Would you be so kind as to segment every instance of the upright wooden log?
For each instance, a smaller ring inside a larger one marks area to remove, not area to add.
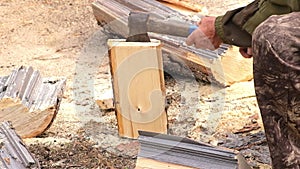
[[[163,73],[161,43],[157,40],[152,40],[148,43],[142,42],[126,42],[124,39],[108,40],[110,63],[113,84],[115,105],[117,116],[119,132],[120,136],[132,138],[138,138],[138,130],[151,131],[161,133],[167,133],[167,118],[165,110],[165,89]]]

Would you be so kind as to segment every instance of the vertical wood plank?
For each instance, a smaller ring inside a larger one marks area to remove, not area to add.
[[[160,41],[156,40],[151,40],[151,42],[127,42],[123,39],[108,39],[110,64],[113,84],[115,105],[116,109],[119,132],[120,136],[132,138],[138,138],[138,130],[149,131],[161,133],[167,133],[167,118],[165,110],[165,87],[163,73],[161,45]]]

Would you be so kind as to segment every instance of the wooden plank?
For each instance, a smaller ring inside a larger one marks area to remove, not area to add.
[[[185,43],[185,38],[181,38],[149,32],[150,38],[160,40],[163,45],[163,52],[169,53],[172,57],[176,57],[189,67],[196,79],[205,80],[211,82],[215,82],[224,86],[229,86],[234,83],[238,82],[251,80],[253,78],[252,71],[252,60],[243,58],[236,49],[236,47],[228,47],[230,46],[225,44],[215,51],[197,49],[191,46],[187,46]],[[169,8],[154,0],[113,0],[109,1],[103,0],[98,0],[92,4],[94,14],[98,22],[107,23],[105,28],[109,28],[109,30],[124,37],[128,37],[128,16],[131,10],[139,10],[152,12],[157,16],[167,20],[174,19],[184,21],[190,21],[190,18],[173,9]],[[185,76],[180,72],[173,72],[179,74]]]
[[[194,169],[196,168],[180,165],[169,163],[159,161],[147,158],[138,157],[136,164],[136,165],[135,169]]]
[[[119,132],[120,136],[132,138],[138,138],[138,130],[143,130],[163,133],[167,133],[167,119],[165,109],[165,89],[163,72],[162,61],[161,45],[160,41],[154,40],[152,39],[150,43],[136,42],[125,42],[125,39],[108,39],[110,64],[113,84],[115,104],[117,116]]]
[[[158,0],[161,1],[165,2],[181,7],[186,8],[195,12],[201,12],[203,7],[203,6],[196,2],[188,0]]]
[[[190,9],[180,6],[179,6],[175,4],[168,3],[168,2],[161,1],[159,2],[166,6],[171,8],[172,9],[173,9],[185,15],[195,15],[196,13],[196,12]]]
[[[138,157],[141,158],[151,159],[155,161],[169,164],[173,164],[195,168],[215,168],[230,169],[234,168],[245,169],[250,169],[250,167],[245,161],[244,157],[237,151],[222,147],[212,146],[208,144],[194,141],[186,138],[175,136],[143,131],[138,132],[140,135],[138,139],[140,143],[140,148],[139,152]],[[161,163],[156,163],[159,165]]]

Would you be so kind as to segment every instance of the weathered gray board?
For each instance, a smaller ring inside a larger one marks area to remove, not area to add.
[[[139,158],[150,159],[157,161],[189,167],[193,168],[208,169],[250,169],[250,166],[246,163],[244,158],[236,151],[231,150],[219,147],[214,147],[207,144],[198,142],[188,139],[180,137],[150,132],[143,131],[139,131],[139,135],[140,149],[138,156]]]
[[[196,79],[198,79],[212,82],[216,82],[225,86],[231,85],[236,82],[245,81],[252,79],[252,60],[242,58],[234,47],[223,45],[218,49],[214,51],[198,49],[185,45],[185,38],[181,38],[173,36],[151,33],[149,33],[150,38],[160,40],[163,44],[162,48],[164,52],[170,54],[182,62],[181,65],[187,65],[187,69],[191,69]],[[98,0],[92,4],[94,14],[98,22],[108,27],[111,31],[126,38],[129,32],[127,24],[130,11],[134,10],[147,11],[160,18],[168,20],[178,20],[190,22],[190,18],[154,0]]]
[[[23,138],[34,137],[42,133],[50,126],[54,119],[58,111],[61,100],[63,96],[63,92],[66,80],[65,78],[42,78],[39,71],[35,70],[31,67],[26,68],[22,66],[18,69],[12,71],[11,75],[0,77],[0,122],[6,121],[10,121],[13,125],[19,135]]]
[[[36,160],[26,147],[22,140],[20,138],[16,133],[13,127],[10,122],[5,121],[0,124],[0,145],[1,143],[0,152],[0,168],[3,169],[39,169],[40,167],[38,160]]]

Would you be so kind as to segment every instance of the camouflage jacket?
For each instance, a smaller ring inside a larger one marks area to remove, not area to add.
[[[225,43],[234,45],[242,47],[250,47],[252,40],[252,34],[256,27],[262,22],[272,15],[278,15],[285,14],[293,12],[300,11],[300,0],[256,0],[251,3],[245,7],[240,8],[230,11],[228,11],[225,15],[217,17],[215,24],[216,31],[219,36],[223,41]]]

